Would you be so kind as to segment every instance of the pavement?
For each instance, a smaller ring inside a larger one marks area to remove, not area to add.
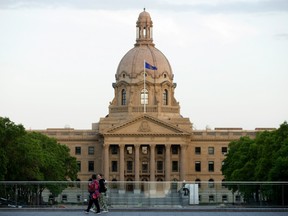
[[[144,208],[111,209],[108,213],[101,213],[100,216],[288,216],[288,208],[227,208],[199,207],[195,208],[191,207],[191,208],[153,208],[154,209],[148,208],[144,209]],[[83,209],[75,208],[33,208],[0,208],[0,216],[64,216],[81,216],[88,215],[92,216],[97,214],[91,212],[87,215],[84,211],[85,206],[83,206]]]

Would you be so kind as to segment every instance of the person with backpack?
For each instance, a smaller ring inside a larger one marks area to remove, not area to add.
[[[99,202],[98,200],[100,195],[99,188],[99,182],[98,182],[96,174],[93,174],[92,177],[92,181],[88,183],[89,200],[87,209],[85,211],[86,214],[88,214],[94,202],[96,209],[97,209],[96,214],[100,214],[100,209]]]
[[[93,190],[94,186],[92,183],[92,178],[89,178],[88,182],[88,186],[89,198],[88,202],[89,204],[90,196],[92,195],[94,188]],[[95,212],[94,208],[93,207],[93,203],[90,209],[91,212]]]
[[[102,174],[99,174],[98,173],[97,178],[99,182],[99,193],[100,191],[99,202],[100,204],[103,209],[103,213],[107,213],[108,211],[108,209],[106,197],[106,193],[107,189],[105,179],[104,179]]]

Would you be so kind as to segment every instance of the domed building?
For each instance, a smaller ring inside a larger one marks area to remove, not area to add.
[[[99,132],[103,142],[104,156],[103,167],[105,176],[110,179],[123,181],[128,180],[169,181],[173,179],[185,179],[185,152],[190,140],[192,129],[192,125],[188,118],[183,118],[180,114],[180,107],[174,96],[174,92],[176,85],[173,81],[173,74],[171,66],[168,60],[162,52],[155,47],[152,36],[153,28],[153,23],[149,13],[144,10],[139,16],[136,25],[136,42],[133,48],[126,53],[119,63],[115,77],[116,81],[113,85],[115,95],[109,107],[109,114],[99,122]]]
[[[153,40],[153,24],[150,14],[145,10],[139,14],[136,24],[136,42],[133,48],[128,51],[119,62],[115,76],[115,81],[112,85],[114,89],[114,97],[109,105],[109,113],[97,123],[92,123],[92,130],[79,130],[71,128],[51,128],[40,132],[56,139],[70,148],[71,154],[77,158],[79,170],[78,176],[80,180],[88,180],[92,173],[104,173],[105,178],[110,181],[185,181],[206,182],[223,181],[221,170],[222,163],[228,150],[228,144],[232,141],[244,136],[254,137],[258,129],[248,131],[241,128],[220,128],[201,130],[192,130],[192,124],[189,119],[181,116],[179,104],[174,96],[177,84],[173,82],[174,76],[171,65],[163,53],[155,47]]]

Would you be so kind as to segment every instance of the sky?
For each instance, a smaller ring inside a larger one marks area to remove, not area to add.
[[[247,130],[263,127],[278,128],[288,117],[288,0],[135,0],[104,0],[0,0],[0,116],[7,117],[17,124],[22,124],[27,129],[63,128],[68,127],[76,129],[91,129],[91,124],[97,122],[108,114],[108,107],[114,96],[113,84],[118,65],[122,57],[134,46],[136,38],[136,22],[144,7],[150,13],[153,23],[153,37],[155,45],[169,60],[174,74],[174,81],[177,85],[175,96],[181,107],[181,115],[190,119],[195,130],[220,127],[235,127]]]

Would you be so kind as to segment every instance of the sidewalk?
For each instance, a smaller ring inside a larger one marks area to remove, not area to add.
[[[131,211],[125,212],[127,211],[112,211],[112,212],[100,214],[100,215],[105,216],[287,216],[287,212],[211,212],[195,212],[197,211],[191,212],[183,212],[179,211],[175,212],[174,211],[166,212],[168,211],[163,212],[155,211]],[[30,211],[26,211],[23,209],[25,211],[13,211],[15,210],[7,211],[1,211],[0,209],[0,216],[16,216],[14,215],[21,216],[69,216],[90,215],[97,215],[94,213],[85,214],[84,211],[48,211],[42,210]]]
[[[101,216],[288,216],[288,208],[229,208],[205,206],[196,207],[178,208],[131,208],[127,209],[123,208],[112,209],[107,213],[102,213]],[[60,216],[92,215],[97,215],[91,211],[88,215],[84,213],[85,206],[78,206],[78,208],[66,206],[62,206],[62,208],[0,208],[0,216]]]

